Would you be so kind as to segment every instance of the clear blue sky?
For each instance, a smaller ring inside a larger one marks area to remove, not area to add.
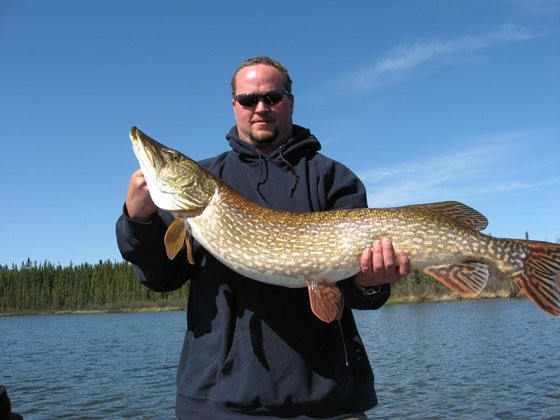
[[[130,175],[138,167],[127,134],[133,124],[154,137],[196,159],[212,156],[228,148],[224,135],[233,124],[229,80],[239,61],[258,55],[269,55],[283,62],[292,74],[296,102],[294,121],[311,129],[323,144],[323,152],[352,168],[366,183],[372,208],[457,199],[485,213],[490,222],[487,232],[495,236],[523,238],[527,230],[531,238],[557,242],[560,237],[560,4],[558,0],[372,1],[287,0],[282,2],[253,1],[37,0],[0,0],[0,265],[20,264],[26,260],[59,264],[121,260],[115,243],[114,224],[121,211]]]

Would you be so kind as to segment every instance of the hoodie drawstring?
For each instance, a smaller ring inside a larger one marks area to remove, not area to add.
[[[264,184],[266,181],[267,176],[268,178],[268,168],[266,168],[267,170],[267,174],[263,179],[263,166],[266,166],[266,161],[263,157],[261,153],[257,149],[258,156],[258,160],[259,170],[258,177],[257,179],[255,188],[261,198],[266,203],[266,199],[263,195],[260,190],[260,185]]]
[[[284,157],[282,150],[282,145],[279,149],[279,153],[280,157],[285,164],[287,165],[291,172],[294,178],[294,182],[289,192],[290,197],[292,197],[294,192],[296,188],[300,177],[295,170],[294,166]]]
[[[258,161],[259,169],[258,176],[256,182],[255,188],[259,195],[265,203],[267,200],[263,195],[260,190],[260,186],[264,184],[268,177],[268,164],[266,160],[261,153],[257,149],[258,157]],[[294,167],[284,156],[282,152],[282,146],[279,149],[279,155],[283,163],[289,168],[294,180],[293,184],[288,193],[292,198],[300,178],[296,171]],[[266,175],[264,172],[266,169]]]

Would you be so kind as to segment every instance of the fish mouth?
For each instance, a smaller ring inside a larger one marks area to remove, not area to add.
[[[135,126],[133,126],[130,130],[129,134],[132,140],[137,138],[139,129]]]
[[[138,156],[140,156],[148,158],[146,151],[146,145],[142,137],[139,129],[135,127],[132,127],[129,133],[129,136],[132,142],[135,154]]]
[[[129,134],[131,140],[133,144],[133,148],[142,166],[145,166],[147,162],[148,164],[155,168],[157,166],[158,160],[156,157],[159,143],[149,137],[136,127],[132,127]],[[147,168],[143,167],[142,169],[144,170]]]
[[[148,185],[148,188],[153,201],[158,207],[167,210],[172,211],[178,206],[177,202],[176,191],[170,187],[168,183],[157,179],[160,168],[164,161],[158,150],[160,144],[156,141],[152,139],[136,127],[131,127],[129,134],[134,152],[137,158],[145,179]]]

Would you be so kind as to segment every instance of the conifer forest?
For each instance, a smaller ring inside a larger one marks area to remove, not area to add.
[[[19,266],[0,266],[0,314],[60,313],[97,311],[110,312],[146,310],[181,310],[185,309],[188,292],[188,282],[181,289],[171,292],[154,292],[140,283],[135,274],[132,265],[125,261],[118,262],[100,261],[96,264],[85,263],[78,265],[61,266],[46,262],[39,264],[29,259]],[[413,272],[392,287],[390,303],[459,299],[450,290],[433,279],[421,273]],[[492,271],[488,285],[481,295],[482,298],[508,297],[516,297],[518,292],[509,279],[500,276],[498,272]]]
[[[179,309],[185,307],[188,290],[186,285],[177,291],[162,293],[152,291],[140,283],[136,277],[131,264],[124,262],[100,261],[96,264],[69,265],[64,267],[47,262],[40,264],[28,260],[19,266],[0,266],[0,313],[44,313],[90,311],[118,311],[157,308],[172,308]]]

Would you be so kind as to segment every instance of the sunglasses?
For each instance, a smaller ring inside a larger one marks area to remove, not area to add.
[[[292,95],[286,90],[274,90],[262,93],[240,94],[233,98],[241,105],[245,107],[255,107],[261,99],[265,104],[270,106],[278,104],[283,98],[283,94]]]

